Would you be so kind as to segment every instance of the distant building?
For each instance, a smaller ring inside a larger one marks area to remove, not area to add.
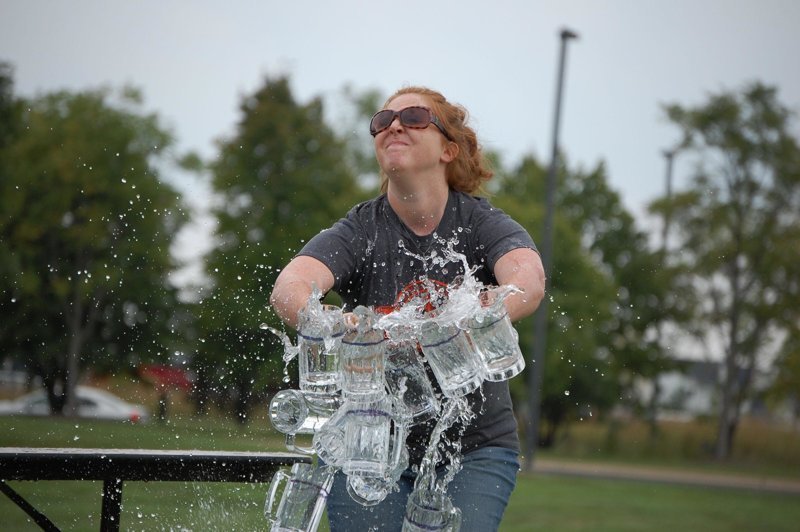
[[[683,370],[674,370],[662,373],[658,378],[659,389],[658,416],[662,419],[688,420],[704,416],[711,416],[715,414],[718,394],[718,385],[721,374],[721,366],[718,362],[698,361],[682,361]],[[649,404],[654,390],[653,382],[645,379],[638,379],[635,387],[637,396],[642,400],[643,404]]]
[[[717,415],[720,401],[720,384],[724,369],[721,362],[695,360],[684,360],[679,362],[684,369],[665,372],[658,377],[660,392],[658,419],[689,420],[699,417],[712,417]],[[758,371],[754,377],[750,398],[742,406],[742,413],[752,416],[777,421],[793,423],[794,404],[787,404],[769,408],[762,398],[764,392],[772,381],[773,375]],[[648,404],[653,394],[653,382],[645,379],[639,379],[636,384],[636,394],[644,404]]]

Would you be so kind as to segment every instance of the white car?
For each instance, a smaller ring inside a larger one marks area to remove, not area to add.
[[[98,419],[119,420],[137,423],[146,421],[149,417],[147,409],[143,406],[129,403],[106,391],[86,386],[77,386],[76,391],[78,404],[77,417]],[[44,416],[50,415],[49,404],[44,390],[38,390],[9,401],[0,401],[0,415],[21,415]]]

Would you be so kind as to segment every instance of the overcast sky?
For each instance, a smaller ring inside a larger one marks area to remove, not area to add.
[[[130,83],[142,88],[146,109],[158,112],[176,136],[181,150],[195,150],[208,159],[215,155],[214,139],[232,135],[241,97],[259,88],[266,76],[289,75],[295,96],[303,102],[317,95],[334,96],[346,83],[358,90],[378,88],[386,95],[405,83],[431,86],[468,109],[484,145],[502,153],[508,165],[531,153],[546,163],[550,153],[560,28],[568,27],[581,36],[569,44],[560,143],[571,164],[589,168],[604,160],[611,184],[635,213],[664,190],[665,161],[661,153],[678,139],[678,131],[665,122],[660,105],[673,102],[688,105],[701,104],[709,92],[738,88],[755,79],[778,87],[780,101],[796,110],[800,109],[800,1],[794,0],[477,0],[406,0],[398,3],[375,0],[268,0],[256,1],[74,0],[70,1],[0,0],[0,59],[14,64],[16,94],[27,96],[62,88],[77,90]],[[689,168],[678,159],[674,176],[679,188]]]

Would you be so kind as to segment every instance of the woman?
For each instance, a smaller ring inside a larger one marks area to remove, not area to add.
[[[390,305],[403,296],[403,288],[423,277],[448,284],[465,273],[460,263],[441,264],[421,259],[442,248],[444,241],[455,242],[454,251],[464,254],[470,267],[478,266],[475,276],[486,285],[515,285],[523,290],[505,300],[510,319],[517,320],[533,313],[544,294],[544,271],[532,239],[520,225],[483,199],[473,196],[492,175],[479,147],[475,132],[466,124],[467,114],[463,108],[449,102],[439,93],[423,87],[408,87],[397,91],[371,120],[370,129],[383,180],[380,196],[354,207],[344,218],[312,239],[278,276],[270,301],[285,323],[296,328],[298,315],[315,287],[325,293],[336,290],[349,310],[361,305],[376,307]],[[467,396],[476,415],[466,427],[456,425],[448,433],[448,441],[461,437],[462,468],[448,486],[448,495],[462,513],[462,530],[496,530],[517,478],[519,443],[507,382],[484,382],[482,389]],[[402,524],[406,500],[413,487],[414,475],[409,468],[399,482],[400,489],[375,507],[362,507],[347,496],[344,476],[338,473],[328,503],[328,514],[332,530],[399,530]],[[413,426],[407,441],[412,466],[420,463],[434,422]]]

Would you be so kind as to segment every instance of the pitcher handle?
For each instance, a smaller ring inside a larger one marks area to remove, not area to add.
[[[296,434],[287,434],[285,440],[285,445],[287,450],[310,456],[312,456],[315,454],[315,450],[311,447],[300,447],[295,444],[295,440]]]
[[[394,439],[392,447],[391,465],[388,469],[391,471],[395,470],[398,466],[401,460],[403,447],[405,446],[405,442],[407,435],[407,424],[403,421],[396,420],[393,420],[394,426]]]
[[[453,507],[450,513],[451,516],[449,520],[449,526],[448,530],[459,531],[461,527],[461,518],[462,516],[460,508],[456,507]]]
[[[278,470],[273,476],[267,495],[264,508],[264,515],[270,524],[274,524],[276,520],[275,516],[275,498],[278,488],[283,480],[287,481],[292,477],[283,470]]]

